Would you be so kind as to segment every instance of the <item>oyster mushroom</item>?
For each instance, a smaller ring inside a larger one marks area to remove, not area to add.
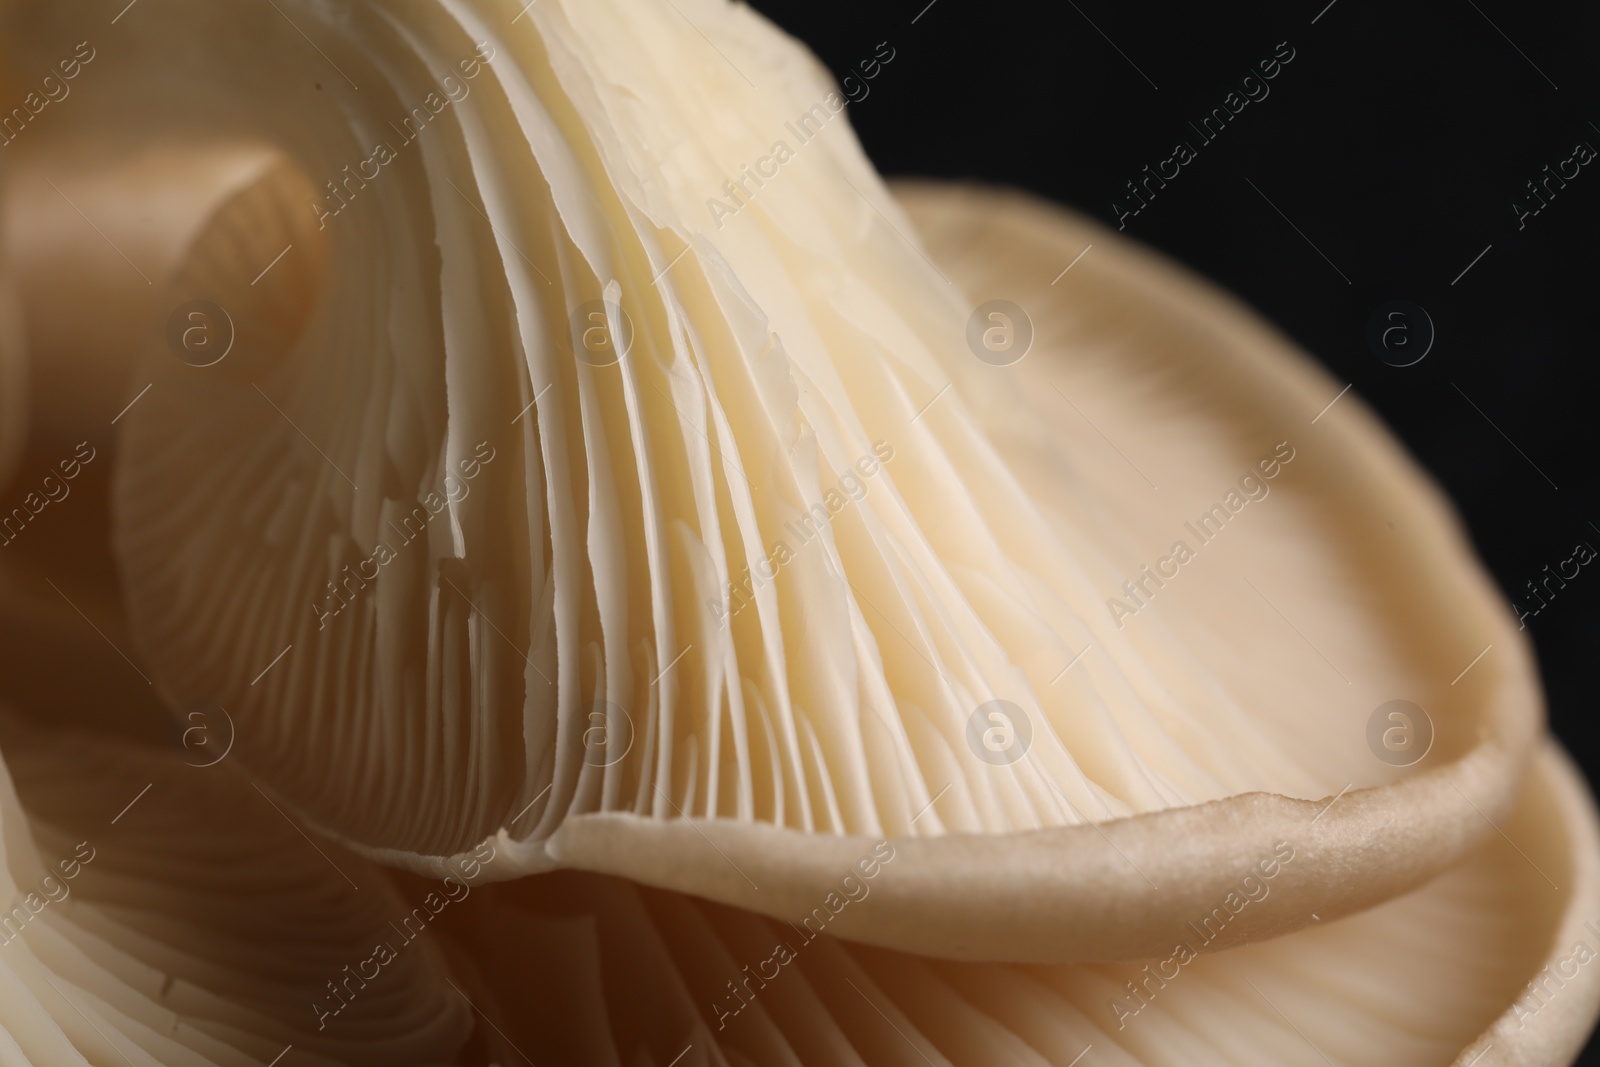
[[[930,257],[849,134],[835,90],[809,55],[746,9],[708,0],[691,4],[293,3],[238,12],[177,0],[144,0],[96,69],[117,94],[87,92],[53,118],[62,138],[118,121],[137,139],[222,137],[261,149],[266,161],[203,208],[167,285],[167,307],[203,299],[227,312],[238,348],[205,367],[150,339],[134,364],[150,392],[120,422],[114,534],[131,629],[169,706],[222,703],[240,723],[239,758],[288,810],[367,856],[437,876],[492,839],[500,878],[573,866],[783,917],[804,909],[869,842],[901,840],[895,879],[839,923],[841,936],[938,957],[1059,962],[1147,957],[1275,841],[1295,839],[1301,860],[1215,947],[1286,932],[1382,902],[1458,863],[1508,815],[1542,727],[1530,657],[1434,490],[1354,401],[1313,422],[1337,388],[1246,313],[1149,256],[1078,224],[999,205],[974,224],[937,195],[912,198],[921,222],[956,258]],[[991,367],[966,341],[978,284],[1037,291],[1092,235],[1097,247],[1069,276],[1084,296],[1035,310],[1035,351],[1013,369]],[[1437,732],[1426,760],[1410,771],[1375,760],[1364,737],[1371,711],[1396,698],[1426,707]],[[1144,577],[1182,528],[1221,500],[1226,531],[1165,584]],[[75,32],[60,10],[22,4],[16,39],[46,55]],[[987,746],[997,700],[1016,745]],[[757,181],[745,167],[781,155],[779,177]],[[1270,499],[1240,502],[1273,469]]]

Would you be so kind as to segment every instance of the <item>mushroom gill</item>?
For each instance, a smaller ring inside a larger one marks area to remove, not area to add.
[[[293,1048],[295,1065],[447,1063],[469,1039],[471,1010],[451,984],[441,948],[432,937],[407,940],[390,924],[409,921],[414,900],[401,896],[383,871],[333,845],[310,841],[265,795],[225,767],[188,765],[174,753],[91,735],[38,731],[7,715],[0,729],[0,896],[9,906],[0,918],[0,1058],[9,1064],[258,1065],[275,1064]],[[391,946],[388,955],[375,962],[376,944]]]
[[[174,313],[202,308],[234,344],[219,360],[147,329],[126,382],[150,387],[119,422],[113,534],[131,630],[169,707],[222,704],[239,723],[238,757],[287,810],[369,857],[438,876],[487,840],[505,856],[492,878],[579,867],[782,917],[804,909],[866,842],[900,840],[895,879],[840,922],[842,936],[940,957],[1052,962],[1143,957],[1273,842],[1295,835],[1301,855],[1269,902],[1247,912],[1214,948],[1333,919],[1414,888],[1461,859],[1509,812],[1542,724],[1529,656],[1434,490],[1353,399],[1314,422],[1336,387],[1250,315],[1157,259],[1069,219],[963,192],[912,193],[908,216],[861,155],[823,70],[749,9],[724,3],[292,2],[240,9],[185,0],[143,0],[95,71],[116,95],[88,93],[52,119],[66,140],[109,126],[158,146],[223,138],[259,153],[247,177],[199,205],[163,290]],[[1399,698],[1425,708],[1437,735],[1414,772],[1375,759],[1365,735],[1372,712]],[[976,300],[1030,304],[1032,353],[1002,369],[971,341]],[[52,5],[21,4],[15,38],[42,55],[72,37],[71,19]],[[1092,240],[1057,301],[1047,280]],[[28,310],[48,321],[74,312],[40,298]],[[776,178],[747,165],[780,154]]]

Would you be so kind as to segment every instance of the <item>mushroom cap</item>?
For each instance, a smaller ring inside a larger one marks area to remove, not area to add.
[[[1208,948],[1274,935],[1377,903],[1447,867],[1508,811],[1544,711],[1530,652],[1442,496],[1355,396],[1321,414],[1341,388],[1247,309],[1184,270],[1087,219],[1021,194],[933,183],[907,183],[897,191],[931,257],[976,303],[1003,296],[1032,318],[1032,351],[995,374],[1017,377],[1024,399],[1007,396],[974,414],[1040,510],[1062,515],[1086,497],[1117,536],[1115,574],[1136,575],[1181,536],[1198,556],[1119,628],[1104,615],[1079,669],[1140,660],[1172,687],[1147,721],[1116,717],[1128,746],[1150,743],[1152,724],[1202,759],[1226,759],[1252,744],[1254,758],[1324,776],[1326,792],[1240,779],[1199,801],[1078,826],[895,839],[903,861],[893,882],[835,926],[839,935],[882,946],[957,959],[1064,961],[1145,957],[1162,949],[1187,916],[1226,892],[1237,871],[1280,839],[1293,842],[1303,860],[1272,897]],[[720,818],[658,829],[623,815],[571,817],[548,846],[568,866],[613,873],[780,917],[805,911],[875,839],[863,833],[802,842],[795,833]],[[1194,532],[1194,522],[1285,439],[1296,455],[1210,544]],[[1372,745],[1371,722],[1400,694],[1425,711],[1432,749],[1386,760]],[[973,792],[1030,766],[982,767],[929,810],[944,814],[963,785]],[[1093,733],[1062,731],[1075,758]],[[1050,282],[1074,260],[1066,293]],[[1135,462],[1160,481],[1159,491],[1132,470]],[[1135,461],[1100,434],[1110,428]],[[1069,484],[1061,454],[1077,458]]]
[[[785,921],[607,877],[572,872],[495,886],[451,918],[452,931],[482,969],[475,1001],[499,1024],[499,1062],[527,1058],[573,1065],[732,1065],[765,1063],[961,1067],[1008,1063],[1061,1067],[1086,1062],[1122,1067],[1360,1064],[1399,1067],[1566,1064],[1579,1054],[1600,1004],[1600,934],[1593,924],[1600,902],[1600,829],[1588,788],[1563,752],[1546,742],[1502,829],[1429,884],[1365,912],[1212,956],[1204,941],[1274,899],[1304,855],[1298,847],[1271,849],[1235,869],[1233,889],[1189,914],[1190,923],[1147,960],[1116,964],[1011,964],[937,961],[836,938],[832,928],[900,878],[904,841],[863,851],[874,873],[840,874],[830,892]]]
[[[825,71],[750,10],[712,0],[675,4],[348,3],[223,12],[188,0],[146,0],[123,48],[95,60],[125,93],[59,114],[64,130],[119,119],[194,138],[209,128],[264,147],[269,161],[208,214],[169,282],[170,306],[201,300],[225,311],[234,347],[210,364],[149,338],[137,368],[151,391],[120,423],[114,532],[132,631],[171,707],[222,704],[239,722],[238,758],[289,812],[371,857],[437,876],[488,839],[505,855],[494,877],[579,866],[778,915],[809,899],[866,840],[904,841],[902,877],[839,928],[887,947],[958,958],[1058,961],[1136,957],[1264,841],[1304,841],[1300,881],[1231,929],[1247,940],[1367,906],[1416,886],[1461,858],[1508,811],[1542,721],[1529,656],[1435,491],[1352,397],[1319,416],[1338,388],[1250,314],[1170,265],[1062,212],[966,190],[894,200],[859,151]],[[1372,717],[1394,699],[1424,708],[1432,743],[1414,768],[1387,764],[1367,743]],[[1032,347],[1004,368],[970,339],[979,300],[1031,305]],[[71,20],[30,5],[21,39],[46,48]],[[1055,302],[1034,299],[1089,242]],[[306,76],[308,38],[339,78]],[[191,27],[191,42],[166,48],[174,19]]]
[[[0,727],[0,897],[11,904],[0,920],[0,1040],[11,1063],[266,1066],[293,1047],[297,1064],[434,1064],[446,1062],[465,1044],[472,1030],[471,1009],[450,985],[448,968],[435,940],[396,932],[421,902],[399,894],[383,871],[328,842],[314,843],[258,790],[221,763],[203,766],[166,751],[90,734],[39,731],[6,714]],[[190,722],[220,742],[223,719]],[[377,944],[392,945],[375,978],[371,972]]]

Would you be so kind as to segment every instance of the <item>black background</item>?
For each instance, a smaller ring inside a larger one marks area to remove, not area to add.
[[[1586,541],[1600,550],[1600,508],[1594,464],[1593,330],[1600,262],[1594,243],[1600,214],[1600,158],[1586,166],[1520,227],[1513,203],[1582,141],[1600,151],[1594,48],[1600,37],[1600,6],[1514,4],[1504,0],[1393,4],[1359,0],[1194,5],[1018,0],[910,0],[868,5],[840,0],[759,0],[752,5],[805,42],[841,80],[885,40],[896,52],[849,114],[869,156],[884,174],[976,179],[1022,187],[1115,223],[1123,186],[1187,139],[1200,152],[1123,230],[1214,279],[1253,305],[1374,406],[1455,500],[1504,594],[1536,608],[1524,588]],[[1600,776],[1600,748],[1591,738],[1593,651],[1600,640],[1600,567],[1587,568],[1528,622],[1541,661],[1554,729],[1595,782]],[[1366,341],[1375,309],[1396,298],[1426,308],[1437,336],[1425,360],[1403,369],[1381,362]],[[1202,146],[1190,128],[1285,40],[1296,56],[1212,143]],[[1600,1063],[1600,1042],[1592,1041],[1583,1063]]]

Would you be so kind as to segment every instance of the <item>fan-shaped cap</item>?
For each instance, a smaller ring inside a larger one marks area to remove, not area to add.
[[[1600,1005],[1600,833],[1587,789],[1567,758],[1552,745],[1543,750],[1509,820],[1456,868],[1405,896],[1344,920],[1315,919],[1311,929],[1214,956],[1204,954],[1208,938],[1274,898],[1302,855],[1286,841],[1237,869],[1234,889],[1189,915],[1189,923],[1149,960],[1123,964],[1025,965],[939,962],[835,939],[831,927],[894,879],[901,845],[882,843],[862,854],[875,872],[849,874],[803,918],[787,923],[602,876],[565,874],[500,886],[455,916],[457,933],[484,971],[476,1001],[501,1022],[500,1059],[575,1065],[950,1065],[1206,1065],[1359,1064],[1407,1067],[1568,1063],[1580,1049]]]
[[[432,902],[401,897],[381,870],[329,843],[309,840],[267,797],[222,766],[196,767],[171,754],[85,734],[44,734],[7,717],[0,732],[0,898],[10,903],[0,919],[0,1041],[10,1063],[265,1066],[294,1049],[293,1064],[432,1064],[444,1062],[465,1044],[472,1027],[470,1008],[450,985],[448,966],[425,926],[437,913]],[[223,730],[220,717],[195,729]]]
[[[1224,944],[1280,932],[1374,903],[1440,869],[1504,813],[1543,712],[1528,650],[1442,499],[1358,401],[1326,413],[1340,388],[1232,299],[1089,221],[1023,196],[961,186],[907,185],[900,192],[931,256],[978,304],[1003,297],[1031,321],[1032,352],[993,374],[1016,377],[1025,398],[1003,395],[975,413],[1040,511],[1070,514],[1087,499],[1109,552],[1143,595],[1105,580],[1106,606],[1079,662],[1050,685],[1066,685],[1081,668],[1137,661],[1162,676],[1149,718],[1130,718],[1113,707],[1060,733],[1075,756],[1091,754],[1106,719],[1141,756],[1175,743],[1203,764],[1236,773],[1231,796],[1089,826],[899,842],[905,863],[877,899],[839,923],[839,932],[871,943],[959,958],[1105,959],[1157,952],[1185,913],[1226,892],[1234,871],[1285,838],[1308,860]],[[789,918],[822,893],[873,838],[864,834],[787,850],[767,830],[720,821],[648,831],[623,816],[572,818],[550,845],[560,859]],[[1308,803],[1313,788],[1272,786],[1265,777],[1292,767],[1327,776],[1327,793]],[[1419,731],[1404,752],[1383,747],[1393,706]],[[971,776],[978,788],[1031,769],[1022,758]],[[758,888],[745,874],[761,867],[776,871]],[[1067,293],[1051,285],[1073,263]],[[1238,753],[1260,743],[1247,770]],[[1112,429],[1135,460],[1105,437]]]

